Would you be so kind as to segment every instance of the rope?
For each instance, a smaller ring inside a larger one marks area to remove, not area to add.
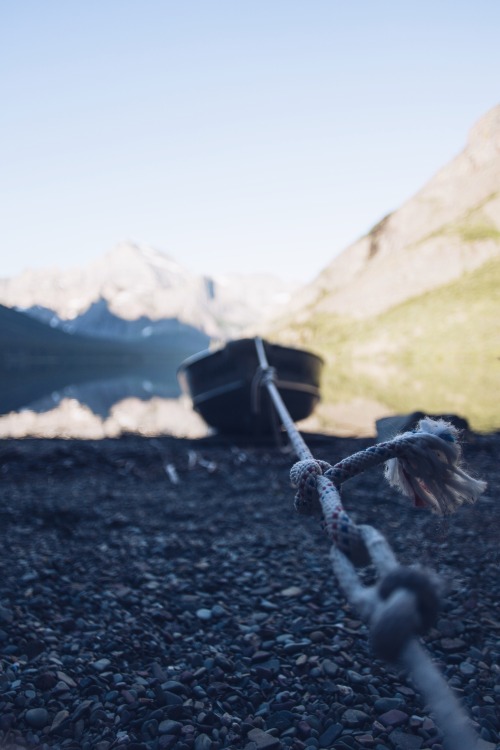
[[[330,555],[334,573],[345,596],[369,625],[372,649],[379,658],[404,666],[432,709],[443,732],[446,750],[474,750],[478,741],[468,719],[443,678],[417,640],[435,624],[439,612],[442,586],[436,574],[426,570],[401,566],[385,538],[372,526],[355,524],[342,506],[339,489],[344,481],[381,463],[385,463],[385,475],[390,484],[399,490],[416,505],[442,515],[451,513],[464,503],[474,503],[487,485],[469,476],[461,467],[461,452],[456,428],[442,420],[422,419],[416,430],[356,453],[333,466],[324,461],[315,460],[287,411],[275,383],[275,370],[268,365],[263,342],[259,337],[255,342],[259,365],[259,383],[266,388],[298,458],[290,473],[292,485],[296,488],[295,507],[300,513],[321,515],[323,527],[332,543]],[[358,576],[354,565],[374,564],[379,578],[377,584],[365,588]]]

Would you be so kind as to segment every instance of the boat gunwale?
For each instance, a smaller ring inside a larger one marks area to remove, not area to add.
[[[240,345],[244,342],[249,344],[254,344],[255,339],[250,338],[246,339],[234,339],[227,342],[214,350],[206,349],[189,356],[178,366],[177,373],[183,373],[192,365],[223,353],[231,350],[231,344]],[[320,355],[305,349],[264,341],[264,345],[272,350],[294,353],[315,359],[324,367],[325,361]]]

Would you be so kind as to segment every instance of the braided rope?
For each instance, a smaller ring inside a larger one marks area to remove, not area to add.
[[[370,626],[371,643],[376,655],[388,661],[401,663],[407,670],[433,710],[443,731],[446,750],[475,750],[477,738],[466,716],[441,675],[416,639],[434,625],[439,612],[441,584],[434,573],[400,566],[391,548],[383,536],[370,525],[356,525],[342,506],[339,489],[343,482],[381,463],[386,463],[386,479],[417,506],[440,514],[451,513],[464,503],[474,503],[485,488],[485,483],[469,476],[460,466],[461,453],[456,429],[442,420],[422,419],[417,430],[351,455],[333,466],[324,461],[315,460],[291,419],[274,382],[275,372],[268,366],[262,339],[255,339],[260,368],[259,381],[267,389],[299,460],[292,468],[290,474],[292,485],[296,488],[295,507],[301,514],[321,513],[323,521],[322,525],[332,543],[330,556],[335,575],[346,597]],[[379,576],[378,584],[366,588],[361,582],[353,565],[373,564]]]

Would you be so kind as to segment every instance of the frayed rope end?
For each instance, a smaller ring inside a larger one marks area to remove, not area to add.
[[[405,496],[410,498],[416,507],[426,508],[440,515],[452,514],[464,503],[475,503],[486,487],[486,483],[469,476],[461,467],[461,449],[458,439],[458,430],[451,424],[442,419],[433,420],[427,417],[420,421],[416,430],[396,437],[395,441],[404,441],[405,450],[402,456],[390,459],[386,462],[385,475],[388,482]]]

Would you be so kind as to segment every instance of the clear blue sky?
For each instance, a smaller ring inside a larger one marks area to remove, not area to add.
[[[123,239],[145,243],[167,252],[192,269],[205,273],[268,271],[304,281],[313,277],[340,251],[416,192],[436,171],[463,148],[470,126],[500,100],[500,0],[421,0],[415,3],[398,0],[179,0],[24,0],[0,3],[1,106],[0,111],[0,277],[12,276],[27,267],[78,266],[105,253]]]

